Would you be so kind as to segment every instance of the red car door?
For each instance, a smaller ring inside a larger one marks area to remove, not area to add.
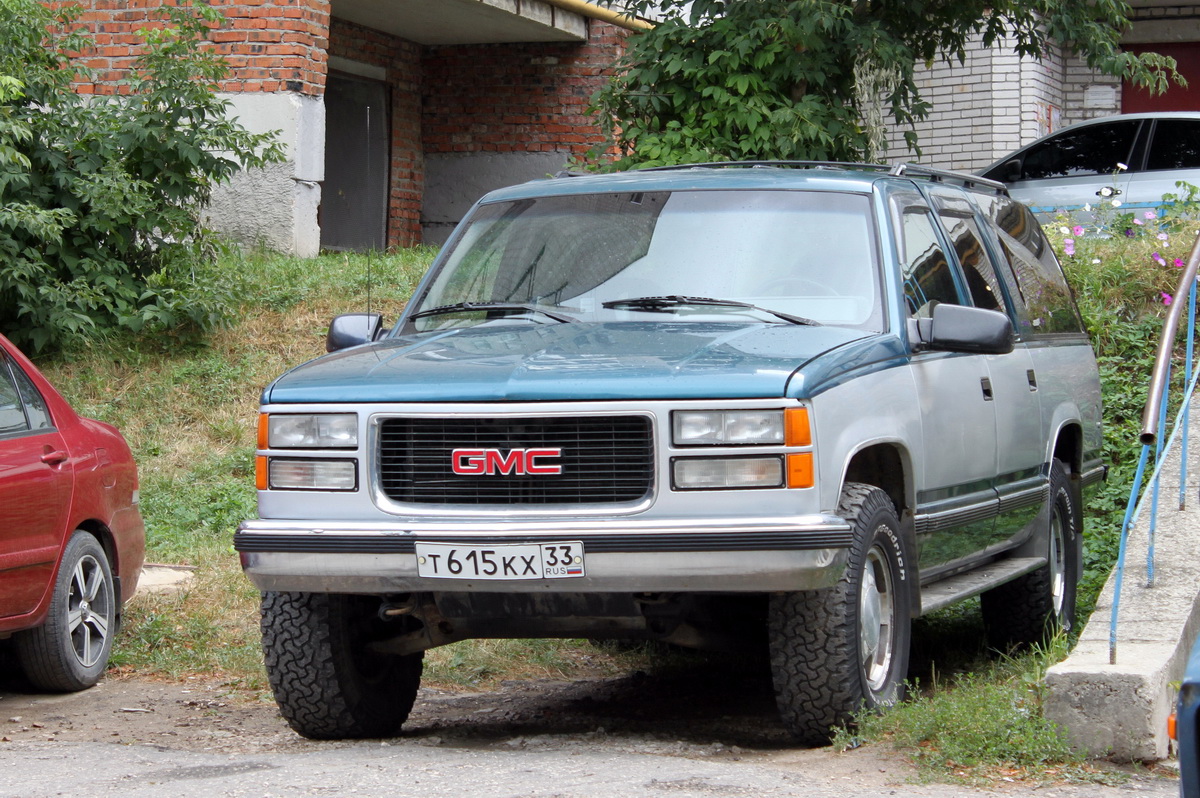
[[[35,610],[50,582],[68,519],[72,480],[65,441],[50,419],[43,402],[30,382],[11,360],[0,351],[0,617],[25,614]]]

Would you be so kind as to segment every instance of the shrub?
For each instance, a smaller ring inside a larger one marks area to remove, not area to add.
[[[227,67],[218,55],[201,48],[209,24],[221,18],[211,7],[187,5],[159,7],[162,25],[142,30],[143,46],[129,77],[112,86],[113,95],[82,96],[72,84],[94,76],[74,58],[91,47],[90,39],[74,27],[79,8],[51,10],[36,0],[0,0],[0,259],[0,332],[34,350],[57,347],[71,338],[96,329],[210,329],[231,305],[235,289],[226,281],[214,281],[199,273],[212,258],[216,244],[198,216],[214,187],[241,169],[282,160],[282,150],[271,134],[252,134],[228,117],[228,104],[214,93]]]

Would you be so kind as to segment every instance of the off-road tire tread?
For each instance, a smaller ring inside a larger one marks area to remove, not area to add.
[[[392,657],[391,678],[384,684],[369,685],[359,677],[351,659],[351,647],[362,643],[349,638],[345,613],[355,611],[350,602],[359,597],[320,593],[266,592],[262,594],[261,627],[266,671],[282,716],[297,733],[313,739],[332,739],[386,737],[397,733],[409,715],[416,696],[423,667],[423,652]]]
[[[834,588],[815,591],[802,591],[772,595],[768,626],[771,671],[776,684],[777,702],[784,725],[798,742],[813,746],[827,744],[836,728],[848,723],[866,700],[858,659],[858,630],[853,616],[843,611],[847,601],[857,602],[850,575],[860,569],[869,549],[869,542],[850,548],[850,559],[845,573]],[[878,511],[896,512],[884,491],[869,485],[850,482],[844,489],[837,513],[848,520],[871,517]],[[901,680],[906,669],[908,637],[906,633],[902,637],[903,650],[895,653]],[[906,614],[896,622],[908,625],[907,602],[901,602]]]
[[[16,634],[14,642],[19,662],[26,677],[32,685],[42,690],[57,692],[75,692],[94,686],[99,680],[107,666],[119,614],[111,564],[103,547],[93,535],[83,530],[76,530],[67,542],[52,588],[54,592],[48,613],[42,625]],[[67,593],[76,564],[85,554],[90,554],[103,564],[109,596],[108,634],[103,655],[92,668],[84,668],[72,651],[67,650],[69,634],[66,607]]]
[[[1004,652],[1043,643],[1060,629],[1060,620],[1054,617],[1050,568],[1050,564],[985,592],[981,595],[981,608],[989,647]],[[1051,465],[1050,488],[1051,501],[1067,501],[1069,528],[1065,535],[1065,544],[1068,557],[1066,595],[1064,614],[1068,629],[1074,621],[1076,584],[1080,568],[1080,508],[1070,488],[1065,466],[1057,458]]]

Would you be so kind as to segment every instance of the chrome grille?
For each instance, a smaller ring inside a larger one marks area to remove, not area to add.
[[[635,502],[647,496],[653,486],[653,436],[650,418],[638,416],[556,417],[438,418],[418,417],[390,418],[380,422],[380,485],[385,495],[396,502],[463,505],[609,504]],[[562,467],[559,474],[457,475],[452,468],[452,453],[458,449],[511,451],[512,449],[561,449],[553,463]]]

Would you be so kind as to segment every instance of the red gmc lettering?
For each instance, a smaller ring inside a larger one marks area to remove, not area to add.
[[[497,449],[457,449],[452,452],[452,471],[460,475],[550,475],[562,473],[562,466],[556,463],[552,464],[538,463],[539,459],[557,457],[561,456],[561,449],[512,449],[505,453]]]

